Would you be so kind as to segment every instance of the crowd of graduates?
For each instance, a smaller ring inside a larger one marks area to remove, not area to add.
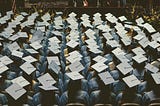
[[[54,106],[52,105],[65,106],[71,103],[80,103],[86,106],[93,106],[97,104],[110,104],[113,106],[120,106],[125,103],[136,103],[142,106],[147,106],[153,102],[159,102],[160,94],[159,90],[160,86],[160,75],[159,71],[160,59],[159,60],[160,52],[160,33],[155,30],[150,24],[144,22],[143,18],[138,18],[135,22],[131,22],[124,16],[115,17],[113,14],[109,13],[104,14],[96,13],[91,16],[84,14],[77,14],[73,12],[66,15],[61,12],[56,12],[51,14],[48,12],[42,13],[36,12],[30,13],[24,12],[14,15],[12,11],[9,11],[4,14],[0,14],[0,54],[0,105],[17,106],[21,106],[25,104],[27,106]],[[102,16],[106,18],[102,20]]]

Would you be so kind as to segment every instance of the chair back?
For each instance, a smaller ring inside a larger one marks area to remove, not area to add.
[[[112,106],[112,104],[96,104],[93,106]]]
[[[156,98],[156,99],[150,101],[150,105],[152,103],[160,103],[160,98]]]
[[[160,106],[160,103],[152,103],[150,104],[148,105],[150,106]]]
[[[69,103],[65,106],[86,106],[84,104],[80,103]]]
[[[140,106],[140,104],[134,103],[124,103],[120,106]]]

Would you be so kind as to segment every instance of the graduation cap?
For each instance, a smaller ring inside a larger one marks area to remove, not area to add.
[[[53,37],[52,37],[48,39],[50,42],[54,42],[58,43],[62,42],[55,36]]]
[[[37,78],[40,83],[44,86],[51,86],[55,84],[56,82],[53,78],[49,73],[47,73],[43,75],[38,78]]]
[[[36,50],[40,49],[41,47],[42,49],[42,45],[37,41],[30,44],[31,48],[32,47]]]
[[[4,56],[0,58],[0,63],[1,61],[4,65],[8,65],[12,63],[13,63],[13,59],[12,61],[8,56]]]
[[[160,38],[160,33],[158,32],[151,35],[151,36],[154,41],[157,41],[158,38]]]
[[[69,69],[72,71],[80,72],[81,71],[85,68],[84,67],[81,63],[80,61],[75,61],[75,62],[69,65]]]
[[[84,41],[89,45],[97,45],[96,41],[93,39],[88,39]]]
[[[27,62],[26,62],[19,67],[29,75],[37,69],[31,64]]]
[[[96,32],[90,29],[88,29],[85,33],[88,38],[92,39],[96,39],[97,38],[93,35],[97,33]]]
[[[120,44],[115,40],[108,40],[109,41],[105,42],[113,48],[118,47],[120,47]]]
[[[39,53],[35,50],[31,48],[29,49],[24,49],[31,54],[37,54]]]
[[[108,68],[108,66],[106,64],[99,62],[95,64],[91,66],[91,67],[97,71],[97,72],[101,72]]]
[[[51,46],[52,47],[49,47],[47,48],[55,54],[57,54],[61,52],[59,48]]]
[[[68,57],[66,58],[68,61],[72,63],[76,61],[80,61],[83,56],[77,51],[72,51],[74,52],[70,52]]]
[[[20,47],[17,42],[14,42],[8,46],[8,48],[12,53],[12,51],[20,49]]]
[[[14,50],[14,52],[13,50],[11,55],[17,57],[22,58],[24,53],[19,51]]]
[[[140,54],[141,55],[137,55],[133,57],[132,57],[136,62],[140,64],[141,63],[145,62],[147,59],[146,57]]]
[[[49,21],[51,16],[49,15],[51,14],[47,13],[40,18],[45,21]]]
[[[20,35],[16,34],[14,35],[13,35],[8,38],[9,40],[14,41],[18,39],[20,37],[18,36]]]
[[[32,63],[37,61],[38,60],[33,57],[29,55],[30,56],[28,56],[21,58],[27,62]]]
[[[125,46],[129,46],[131,43],[132,42],[131,39],[130,39],[127,37],[123,37],[121,40]]]
[[[46,31],[46,27],[44,26],[39,26],[35,28],[37,29],[35,30],[42,30],[40,31],[44,32]]]
[[[50,62],[53,61],[58,65],[60,65],[60,62],[58,56],[48,56],[47,58],[48,64],[52,63]]]
[[[59,68],[61,67],[57,65],[54,60],[52,60],[48,67],[48,68],[53,70],[56,74],[58,74],[61,68]]]
[[[125,75],[133,70],[133,68],[130,64],[126,62],[124,62],[120,63],[120,64],[116,66],[120,71],[123,75]]]
[[[12,83],[16,83],[22,87],[24,87],[30,84],[24,77],[20,76],[16,78],[11,80]]]
[[[99,62],[105,63],[108,59],[107,59],[104,57],[100,55],[99,55],[94,58],[93,59],[94,61]]]
[[[142,25],[144,26],[142,27],[146,28],[146,30],[150,33],[156,32],[156,30],[152,27],[153,26],[148,23],[146,23]]]
[[[103,35],[103,36],[106,40],[110,40],[114,38],[113,37],[109,32],[101,34]]]
[[[117,58],[122,62],[130,62],[130,61],[125,55],[119,54],[121,55],[116,55]]]
[[[115,82],[115,81],[109,72],[107,71],[108,72],[103,72],[98,74],[98,75],[100,78],[104,83],[106,85],[110,84]]]
[[[43,35],[45,34],[40,30],[38,30],[34,32],[32,37],[29,41],[32,43],[37,42],[35,41],[40,41],[45,37]]]
[[[137,55],[141,55],[146,54],[144,50],[140,47],[137,47],[131,50]]]
[[[95,17],[101,17],[102,16],[99,12],[92,15]]]
[[[57,14],[55,15],[62,15],[64,13],[60,11],[55,13]]]
[[[149,63],[145,66],[145,68],[153,73],[156,73],[160,70],[158,68],[153,65]]]
[[[138,42],[143,48],[146,48],[150,42],[147,37],[145,37]]]
[[[102,52],[102,51],[96,48],[91,48],[88,50],[95,54],[103,53]]]
[[[141,17],[135,20],[138,25],[141,24],[145,23],[144,22],[143,18]]]
[[[73,80],[77,80],[85,78],[79,73],[80,72],[75,71],[73,72],[66,73],[67,76]]]
[[[59,31],[52,31],[53,34],[57,36],[61,36],[63,34]]]
[[[159,72],[157,73],[151,74],[153,79],[154,79],[154,80],[156,84],[160,84],[160,73]]]
[[[38,87],[46,91],[52,91],[50,90],[54,91],[58,91],[58,88],[54,86],[50,86],[42,85],[44,86],[40,86]]]
[[[76,17],[78,15],[76,13],[72,12],[69,14],[69,17]]]
[[[128,19],[124,16],[121,16],[117,18],[122,22],[127,20]]]
[[[160,45],[157,41],[153,41],[147,44],[154,49],[158,48]]]
[[[6,89],[4,90],[16,100],[26,93],[27,91],[18,84],[16,83],[14,83]]]
[[[27,16],[29,14],[25,12],[21,12],[20,14],[24,16]]]
[[[105,18],[111,23],[117,23],[117,19],[118,20],[115,16],[110,16],[109,18],[109,16]]]
[[[126,55],[126,54],[123,50],[118,47],[113,50],[112,51],[113,54],[116,55]]]
[[[79,43],[73,40],[72,40],[70,41],[66,44],[66,45],[72,48],[75,48]]]
[[[0,74],[1,74],[9,69],[8,67],[1,62],[0,63]]]
[[[140,84],[141,83],[137,78],[135,75],[130,75],[128,76],[123,78],[123,80],[128,86],[129,87],[131,88]]]

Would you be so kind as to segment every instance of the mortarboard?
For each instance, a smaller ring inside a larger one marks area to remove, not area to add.
[[[131,88],[140,84],[140,82],[135,75],[129,75],[131,76],[124,77],[123,80],[127,85]]]
[[[16,100],[26,93],[27,91],[19,85],[16,83],[13,84],[6,89],[4,90]]]
[[[99,73],[98,75],[100,78],[104,83],[106,85],[110,84],[115,82],[115,81],[109,72],[101,72],[103,73]]]

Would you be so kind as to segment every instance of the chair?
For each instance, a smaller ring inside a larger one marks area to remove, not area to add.
[[[96,104],[93,106],[112,106],[112,104]]]
[[[150,105],[152,103],[160,103],[160,98],[156,98],[156,99],[150,101]]]
[[[160,103],[152,103],[150,104],[148,105],[150,106],[160,106]]]
[[[134,103],[124,103],[120,106],[140,106],[140,104]]]
[[[86,106],[84,104],[78,103],[69,103],[65,106]]]

